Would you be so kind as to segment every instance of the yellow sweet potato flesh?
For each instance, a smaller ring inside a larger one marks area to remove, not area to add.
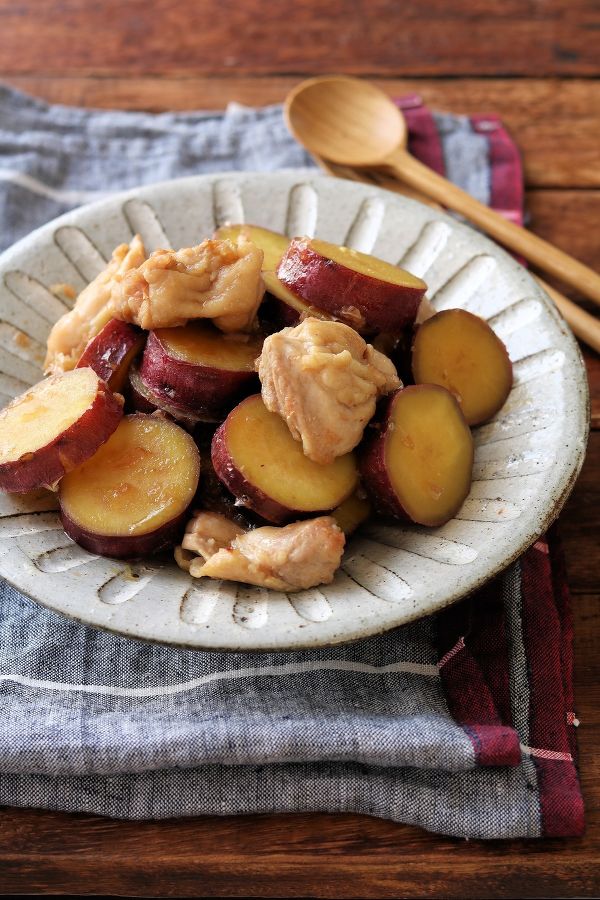
[[[339,506],[330,513],[346,536],[351,535],[370,516],[372,509],[370,501],[366,498],[359,497],[356,493],[350,496]]]
[[[263,340],[247,335],[225,335],[208,324],[202,323],[190,323],[186,327],[156,330],[155,334],[169,355],[174,358],[198,366],[205,366],[232,371],[254,371],[255,360],[260,356]]]
[[[425,385],[420,388],[409,388],[401,393],[396,403],[388,429],[385,453],[386,469],[393,488],[406,512],[413,521],[434,525],[447,521],[459,508],[468,492],[471,480],[473,451],[471,434],[455,402],[450,394],[433,386]]]
[[[307,317],[315,317],[323,320],[330,321],[335,318],[323,310],[317,308],[306,303],[300,298],[295,295],[289,288],[280,281],[275,272],[271,271],[263,271],[263,278],[265,285],[267,291],[281,301],[296,311],[301,319]]]
[[[402,269],[368,254],[356,250],[313,238],[311,242],[312,249],[322,256],[332,260],[356,272],[391,284],[425,289],[425,284],[421,279]]]
[[[450,309],[437,314],[420,326],[414,341],[412,355],[412,368],[416,383],[431,383],[443,386],[455,396],[460,405],[466,420],[471,425],[482,423],[493,416],[505,402],[512,385],[512,366],[504,345],[485,321],[479,317],[460,309]]]
[[[304,455],[301,444],[293,439],[284,421],[277,415],[267,410],[260,396],[256,395],[238,406],[230,415],[227,425],[227,446],[234,463],[248,481],[269,497],[289,509],[301,511],[320,511],[332,509],[342,503],[353,491],[357,483],[358,475],[354,456],[350,453],[338,458],[330,465],[319,465]]]
[[[245,237],[259,247],[263,252],[264,256],[262,269],[266,271],[275,270],[289,244],[289,239],[282,234],[254,225],[231,224],[220,227],[215,233],[215,239],[228,240],[235,242],[239,236]]]
[[[60,502],[70,518],[87,531],[99,535],[129,536],[146,534],[154,531],[172,520],[186,509],[195,494],[200,467],[199,455],[192,438],[176,424],[167,420],[134,414],[123,419],[114,433],[92,458],[63,478],[60,487]]]
[[[81,368],[48,378],[40,382],[14,401],[0,413],[0,464],[18,460],[25,454],[34,454],[45,447],[59,435],[65,432],[81,418],[94,402],[100,382],[97,375],[90,368]]]

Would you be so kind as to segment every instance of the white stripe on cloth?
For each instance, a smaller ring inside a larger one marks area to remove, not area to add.
[[[16,170],[0,169],[0,181],[10,182],[39,195],[63,204],[78,205],[109,196],[110,192],[98,190],[63,190],[52,187],[29,175]]]
[[[191,690],[206,684],[222,681],[242,679],[249,677],[274,676],[322,671],[344,671],[365,674],[382,674],[405,673],[431,677],[439,677],[438,666],[411,662],[398,662],[379,667],[364,663],[342,660],[324,660],[300,663],[246,668],[227,672],[215,672],[178,684],[132,688],[90,684],[70,684],[32,678],[16,674],[8,674],[0,675],[0,682],[12,682],[25,686],[47,690],[89,693],[120,697],[140,697],[167,696]]]

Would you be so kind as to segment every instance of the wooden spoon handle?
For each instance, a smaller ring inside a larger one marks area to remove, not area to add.
[[[553,301],[577,337],[600,354],[600,321],[592,315],[564,296],[540,278],[534,275],[536,280]],[[384,176],[380,173],[369,173],[363,170],[337,165],[313,154],[315,160],[324,171],[334,176],[365,183],[372,184],[376,180],[380,186],[399,194],[412,196],[439,209],[441,207],[420,191],[415,189],[404,189],[403,185],[397,180]]]
[[[510,222],[426,166],[402,149],[386,158],[386,165],[393,169],[395,175],[401,180],[447,207],[459,213],[481,228],[503,245],[520,254],[538,267],[577,289],[582,293],[600,305],[600,276],[588,267],[533,233]]]

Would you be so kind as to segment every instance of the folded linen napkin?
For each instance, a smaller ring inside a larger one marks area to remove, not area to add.
[[[490,838],[579,834],[583,827],[582,803],[575,763],[569,600],[554,541],[541,540],[512,567],[476,595],[442,613],[381,636],[334,649],[250,655],[175,650],[106,634],[52,614],[0,582],[0,804],[89,812],[125,818],[288,811],[363,812],[458,836]],[[0,247],[5,247],[45,221],[103,193],[171,177],[230,169],[263,170],[311,165],[308,156],[289,138],[278,106],[255,110],[232,106],[225,113],[149,114],[81,110],[48,105],[8,89],[0,89]],[[521,171],[517,150],[497,118],[431,114],[415,96],[400,101],[409,123],[412,152],[518,222],[522,203]]]

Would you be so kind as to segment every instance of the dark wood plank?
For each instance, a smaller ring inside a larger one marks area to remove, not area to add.
[[[561,81],[541,79],[511,80],[474,78],[460,79],[396,79],[378,79],[382,87],[394,97],[417,91],[432,108],[467,114],[493,111],[501,116],[522,150],[527,184],[537,187],[600,187],[600,157],[598,153],[598,135],[600,131],[600,82],[580,79]],[[153,111],[199,109],[222,109],[232,100],[249,105],[261,105],[282,101],[286,94],[298,81],[299,77],[118,77],[50,77],[9,75],[4,69],[4,60],[0,54],[0,75],[20,89],[53,102],[104,108],[145,109]]]
[[[531,230],[555,244],[591,267],[598,267],[600,263],[600,255],[597,238],[589,234],[591,223],[599,221],[600,211],[600,190],[533,190],[526,193],[526,209]]]
[[[594,592],[599,590],[600,554],[598,542],[600,530],[600,432],[596,430],[591,433],[585,462],[575,487],[560,517],[560,527],[566,559],[569,586],[573,594]]]
[[[599,74],[598,35],[599,14],[595,0],[505,0],[502,4],[479,0],[428,0],[406,0],[401,4],[393,0],[303,0],[292,5],[264,0],[205,0],[201,3],[178,0],[127,0],[105,0],[101,4],[82,0],[0,0],[0,58],[5,72],[16,74],[223,74],[273,74],[341,71],[385,75],[479,75],[586,76]]]

